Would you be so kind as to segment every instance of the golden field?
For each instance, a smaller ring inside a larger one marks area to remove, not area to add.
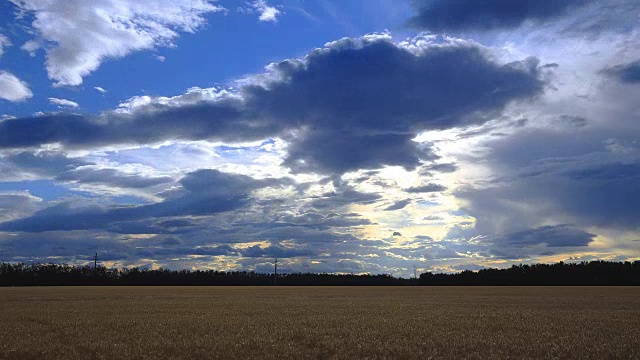
[[[538,359],[542,358],[557,359],[640,359],[640,288],[636,287],[49,287],[0,288],[0,359],[308,359]]]

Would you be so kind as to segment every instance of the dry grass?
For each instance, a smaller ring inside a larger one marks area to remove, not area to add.
[[[422,359],[579,358],[640,359],[640,288],[588,288],[532,287],[528,288],[470,287],[441,288],[419,287],[386,288],[284,287],[76,287],[60,288],[0,288],[0,359],[156,359],[160,358],[279,359],[291,358],[342,359]]]

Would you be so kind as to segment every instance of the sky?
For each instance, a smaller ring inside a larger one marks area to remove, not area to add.
[[[282,272],[381,273],[409,277],[416,271],[450,272],[533,263],[640,260],[640,3],[636,0],[449,0],[217,0],[0,0],[0,261],[88,264],[96,252],[102,265],[271,272],[276,256]]]

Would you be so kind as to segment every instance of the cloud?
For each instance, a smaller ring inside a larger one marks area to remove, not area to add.
[[[408,26],[438,33],[448,33],[471,34],[481,32],[489,32],[496,35],[501,35],[499,31],[523,29],[527,32],[538,29],[551,34],[555,37],[595,38],[616,33],[632,33],[637,23],[637,13],[640,7],[636,0],[566,0],[550,1],[520,0],[516,1],[500,0],[477,1],[471,0],[417,0],[413,2],[417,14],[408,21]]]
[[[90,166],[85,166],[61,173],[55,179],[65,181],[71,181],[86,184],[100,184],[123,188],[130,188],[137,189],[146,188],[162,184],[173,182],[174,178],[167,176],[146,176],[135,174],[125,173],[116,169],[102,168],[98,168]]]
[[[386,165],[396,165],[401,166],[408,170],[414,169],[424,160],[434,158],[434,154],[425,149],[420,149],[417,142],[413,141],[414,135],[398,135],[394,134],[376,135],[345,134],[327,129],[324,133],[318,131],[314,131],[307,134],[301,134],[302,139],[294,139],[288,148],[288,155],[284,162],[285,166],[289,167],[294,173],[304,173],[315,172],[325,174],[342,173],[362,169],[373,169],[380,168]]]
[[[396,202],[389,206],[384,209],[384,211],[392,211],[399,210],[404,208],[411,203],[411,200],[409,199],[404,199],[406,200],[401,200]]]
[[[169,193],[163,201],[146,205],[130,206],[105,206],[99,205],[81,206],[71,203],[60,203],[37,212],[29,217],[0,224],[0,230],[11,231],[39,232],[61,230],[65,231],[95,229],[106,229],[115,223],[152,218],[160,218],[182,216],[202,216],[235,210],[250,204],[249,197],[252,191],[261,188],[272,186],[280,186],[282,182],[276,179],[267,179],[257,180],[247,176],[221,172],[217,170],[198,170],[188,174],[180,180],[181,187]],[[116,172],[111,171],[111,183],[118,182],[124,185],[149,185],[138,179],[126,178]]]
[[[504,64],[491,59],[490,50],[473,43],[455,39],[417,38],[405,43],[395,44],[385,35],[371,35],[358,39],[344,39],[313,51],[303,58],[287,60],[269,65],[266,73],[243,80],[237,90],[195,89],[175,98],[156,98],[140,97],[132,99],[117,110],[93,116],[60,113],[3,121],[0,126],[0,148],[28,147],[56,143],[73,148],[88,148],[121,144],[151,144],[167,140],[209,140],[229,142],[250,141],[279,137],[288,142],[288,155],[283,163],[295,172],[314,172],[322,174],[333,174],[362,169],[379,168],[386,165],[415,169],[422,161],[436,158],[428,148],[412,140],[420,131],[449,128],[484,122],[513,101],[532,99],[542,93],[546,84],[536,58]],[[176,126],[176,118],[181,119],[180,126]]]
[[[5,46],[6,47],[11,46],[12,43],[8,37],[2,34],[0,34],[0,57],[3,55]]]
[[[367,193],[356,190],[350,186],[342,186],[335,191],[328,193],[326,193],[312,201],[311,206],[316,209],[336,209],[344,206],[348,206],[356,204],[371,204],[382,198],[381,194],[371,193]]]
[[[577,8],[587,5],[596,0],[561,0],[553,1],[519,0],[515,1],[503,0],[488,0],[484,1],[468,0],[417,0],[413,2],[418,14],[408,22],[412,26],[438,32],[447,31],[506,29],[518,27],[527,21],[544,22],[567,14]]]
[[[458,169],[457,168],[456,164],[452,163],[437,163],[439,164],[434,164],[428,165],[423,167],[423,171],[428,172],[432,171],[435,172],[446,173],[450,173],[454,172]]]
[[[179,32],[196,32],[206,21],[205,14],[224,10],[209,0],[195,0],[185,3],[166,0],[150,2],[132,2],[125,0],[99,0],[88,2],[77,0],[60,2],[44,0],[21,1],[11,0],[21,11],[33,15],[32,27],[37,37],[26,43],[23,48],[32,53],[42,47],[46,54],[46,67],[49,78],[54,81],[54,86],[77,86],[83,82],[83,78],[97,69],[104,60],[121,58],[133,52],[172,45],[174,40],[179,37]]]
[[[624,64],[617,65],[603,69],[600,72],[623,83],[633,84],[640,83],[640,59],[632,62]]]
[[[427,184],[415,187],[411,187],[404,190],[407,192],[412,193],[422,193],[437,192],[441,192],[447,190],[447,187],[442,185],[430,183],[428,184]]]
[[[301,226],[271,226],[267,229],[256,233],[253,236],[258,239],[262,239],[277,243],[285,241],[293,241],[297,244],[314,244],[325,245],[335,243],[342,243],[346,240],[357,240],[353,235],[347,234],[345,235],[334,232],[325,231],[317,228]]]
[[[565,224],[561,225],[545,226],[513,232],[506,234],[502,237],[497,239],[498,242],[506,245],[517,246],[528,246],[540,244],[545,244],[549,247],[559,247],[586,246],[591,243],[596,235],[577,229]]]
[[[339,214],[335,212],[324,213],[314,209],[312,210],[306,210],[300,214],[290,214],[286,212],[275,219],[275,222],[284,226],[290,225],[301,226],[322,230],[325,230],[331,228],[347,228],[365,225],[370,225],[371,221],[355,213]]]
[[[23,101],[32,97],[33,95],[27,83],[21,80],[9,72],[0,70],[0,99],[9,100],[7,101],[16,102]]]
[[[99,86],[95,86],[94,89],[99,92],[104,94],[105,93],[108,91],[103,88]]]
[[[250,257],[287,258],[290,258],[303,256],[316,255],[308,250],[291,249],[280,246],[269,246],[265,248],[258,246],[260,245],[255,245],[250,247],[240,250],[241,256]]]
[[[9,179],[22,180],[29,178],[33,175],[39,178],[52,178],[63,172],[72,170],[80,166],[91,165],[94,163],[81,158],[72,158],[63,152],[53,151],[44,151],[30,152],[22,151],[2,155],[4,156],[0,157],[0,173],[2,173],[2,179],[6,181]]]
[[[78,108],[79,104],[76,102],[70,100],[52,97],[48,98],[50,104],[56,105],[60,108]]]
[[[41,204],[42,200],[39,198],[25,191],[15,192],[4,192],[0,192],[0,221],[6,221],[15,219],[26,216],[34,212]]]
[[[259,20],[263,22],[274,22],[274,23],[278,21],[278,17],[282,12],[275,7],[271,6],[264,0],[256,0],[249,5],[259,13]]]
[[[289,60],[270,65],[269,69],[276,79],[259,87],[254,85],[247,88],[249,99],[254,99],[258,108],[286,121],[304,121],[304,125],[289,144],[289,155],[284,162],[295,171],[336,173],[363,168],[377,168],[383,165],[399,165],[408,169],[415,168],[422,158],[430,159],[429,151],[420,148],[411,140],[419,131],[429,129],[442,129],[485,121],[483,114],[498,111],[513,100],[534,97],[542,92],[544,85],[536,60],[532,58],[512,64],[498,64],[490,60],[485,50],[472,43],[447,41],[436,44],[432,38],[418,38],[411,42],[395,45],[382,34],[358,39],[344,39],[312,52],[303,59]]]
[[[534,227],[548,221],[572,223],[581,226],[632,230],[637,228],[637,219],[640,215],[640,203],[628,200],[640,192],[640,159],[637,147],[621,150],[606,143],[608,137],[623,139],[628,138],[631,145],[637,131],[631,129],[616,131],[597,128],[583,130],[580,135],[572,138],[565,133],[572,130],[542,130],[528,131],[490,142],[491,154],[490,167],[500,175],[487,182],[460,188],[453,193],[464,202],[462,209],[477,219],[476,232],[488,234],[510,230],[515,227],[525,225]]]

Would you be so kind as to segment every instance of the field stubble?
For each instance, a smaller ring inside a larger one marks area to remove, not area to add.
[[[282,359],[286,358],[345,359],[426,359],[579,358],[640,359],[640,288],[624,287],[251,287],[43,287],[37,288],[0,288],[0,359],[156,359],[160,358],[209,359]]]

